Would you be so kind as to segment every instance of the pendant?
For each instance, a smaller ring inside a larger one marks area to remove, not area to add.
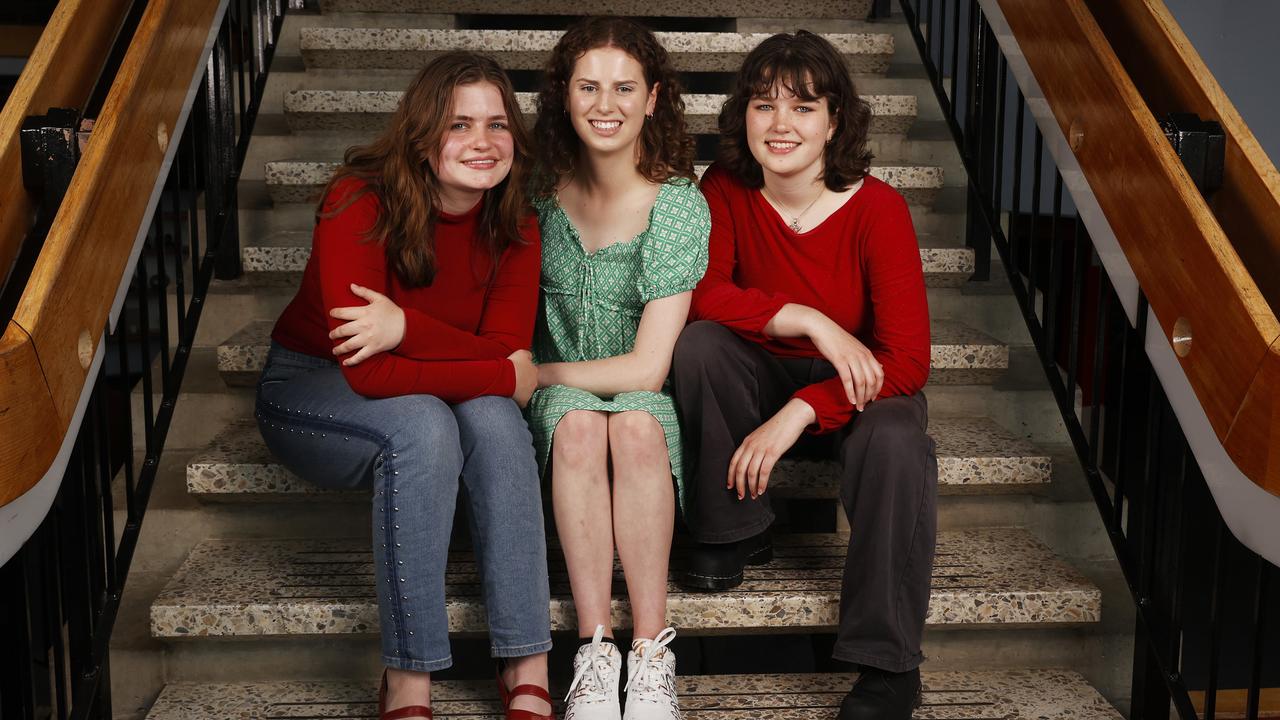
[[[801,233],[801,227],[799,222],[799,218],[794,218],[789,225],[790,229],[796,233]]]

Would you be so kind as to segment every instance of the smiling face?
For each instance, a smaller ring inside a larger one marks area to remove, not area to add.
[[[747,105],[745,127],[748,146],[753,156],[763,169],[766,179],[771,175],[788,178],[803,174],[819,181],[824,171],[823,155],[826,144],[834,135],[836,124],[825,96],[809,100],[797,96],[782,83],[775,83],[770,93],[753,97]]]
[[[455,86],[452,96],[451,112],[437,158],[429,158],[429,163],[438,180],[443,211],[456,214],[464,212],[478,203],[485,191],[501,183],[511,169],[514,147],[509,118],[499,89],[488,81]]]
[[[566,109],[573,127],[588,153],[611,154],[619,152],[635,153],[646,115],[652,113],[656,103],[657,85],[646,89],[643,68],[637,60],[623,50],[612,47],[600,47],[589,50],[577,59],[567,87]]]

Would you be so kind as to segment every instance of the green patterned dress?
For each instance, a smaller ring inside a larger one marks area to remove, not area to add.
[[[692,290],[707,270],[710,218],[705,199],[694,183],[674,178],[660,187],[645,230],[630,241],[617,243],[589,254],[584,251],[577,231],[553,195],[535,199],[542,235],[541,305],[535,328],[533,352],[538,363],[588,361],[616,356],[632,351],[643,308],[648,301]],[[559,385],[536,390],[528,406],[527,413],[541,470],[545,472],[556,426],[564,415],[573,410],[616,412],[639,410],[652,414],[664,430],[679,501],[683,508],[683,461],[680,432],[673,398],[665,386],[661,392],[635,391],[602,398],[582,389]]]

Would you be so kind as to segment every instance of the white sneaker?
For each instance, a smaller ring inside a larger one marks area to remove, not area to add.
[[[621,720],[621,711],[618,689],[621,667],[621,654],[615,643],[602,641],[604,626],[598,625],[590,645],[583,645],[577,652],[573,660],[574,676],[567,695],[563,720]]]
[[[676,660],[674,653],[666,646],[676,637],[676,631],[668,626],[652,640],[644,639],[635,640],[628,655],[628,682],[626,687],[627,699],[624,720],[680,720],[681,716],[675,688]]]

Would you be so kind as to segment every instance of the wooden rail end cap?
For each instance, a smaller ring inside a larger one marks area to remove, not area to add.
[[[1265,490],[1280,497],[1280,338],[1271,346],[1249,388],[1223,444],[1238,469]]]
[[[41,479],[57,455],[65,431],[63,422],[59,417],[41,368],[34,345],[26,331],[11,321],[0,338],[0,505],[4,505],[23,494]]]

